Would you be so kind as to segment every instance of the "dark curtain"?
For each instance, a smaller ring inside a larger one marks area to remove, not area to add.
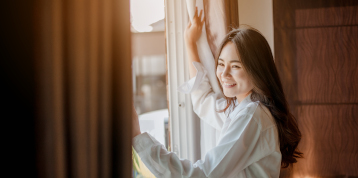
[[[7,133],[9,141],[5,142],[6,154],[11,158],[3,162],[10,168],[5,170],[6,177],[47,177],[51,178],[78,177],[131,177],[132,169],[131,156],[131,119],[132,97],[129,0],[30,0],[22,2],[13,1],[4,3],[2,12],[3,24],[2,41],[6,46],[1,53],[2,59],[6,59],[1,66],[1,77],[6,91],[2,93],[3,112],[1,116],[10,122],[6,125],[11,131]]]
[[[319,0],[315,1],[303,0],[286,1],[282,0],[273,0],[275,61],[282,81],[286,96],[302,133],[302,138],[299,148],[304,154],[305,158],[301,159],[291,168],[282,171],[281,177],[358,177],[358,77],[358,1]]]
[[[35,99],[34,56],[34,20],[33,16],[34,6],[34,1],[30,0],[20,2],[15,0],[13,1],[5,1],[1,3],[0,18],[1,25],[0,36],[0,92],[0,111],[2,139],[1,144],[2,151],[1,156],[2,168],[1,177],[37,177],[36,164],[35,121]]]

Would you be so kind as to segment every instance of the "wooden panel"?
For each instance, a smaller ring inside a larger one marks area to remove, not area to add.
[[[274,25],[275,27],[284,28],[282,27],[296,28],[296,25],[305,26],[311,25],[314,26],[319,26],[316,22],[322,23],[326,25],[331,24],[329,25],[357,24],[357,12],[356,8],[358,1],[354,0],[314,0],[316,1],[308,0],[293,0],[289,1],[285,0],[273,0]],[[300,18],[298,22],[296,22],[296,18]]]
[[[302,134],[302,140],[298,147],[304,154],[305,159],[301,159],[290,169],[282,169],[280,177],[358,177],[358,133],[357,129],[358,117],[358,44],[358,27],[357,23],[358,1],[316,0],[318,1],[300,0],[293,1],[273,0],[274,10],[275,62],[282,81],[283,87],[292,111],[296,117]]]
[[[358,23],[358,6],[350,6],[346,7],[332,7],[326,8],[304,9],[299,9],[295,11],[295,17],[296,27],[304,27],[323,26],[346,25],[357,25]]]
[[[294,166],[293,173],[294,177],[312,176],[314,177],[318,176],[322,177],[343,175],[348,176],[357,176],[358,174],[358,125],[358,105],[333,105],[317,106],[312,105],[308,106],[303,106],[299,107],[298,124],[303,136],[299,148],[304,154],[305,158],[301,160]]]
[[[353,51],[358,50],[358,26],[352,27],[342,27],[318,28],[296,29],[296,43],[297,49],[296,53],[297,65],[298,98],[300,102],[309,103],[358,103],[358,53]]]
[[[295,105],[297,100],[297,73],[295,72],[296,68],[296,62],[297,61],[293,60],[296,54],[296,48],[293,44],[295,43],[295,31],[291,30],[280,29],[275,27],[274,33],[275,55],[275,64],[278,70],[278,71],[284,91],[286,97],[288,101],[291,111],[295,113]]]

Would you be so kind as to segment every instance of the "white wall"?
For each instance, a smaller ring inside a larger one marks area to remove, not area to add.
[[[265,37],[269,44],[271,48],[272,52],[274,52],[274,44],[273,13],[273,9],[272,0],[238,0],[239,10],[239,23],[242,24],[246,24],[251,26],[259,30]]]

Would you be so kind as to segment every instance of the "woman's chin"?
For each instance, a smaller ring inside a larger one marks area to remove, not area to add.
[[[232,93],[228,93],[224,92],[225,97],[230,98],[236,97],[236,95]]]

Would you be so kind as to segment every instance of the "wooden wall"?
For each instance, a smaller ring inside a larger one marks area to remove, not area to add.
[[[302,133],[302,138],[299,148],[304,154],[305,159],[300,159],[298,163],[294,165],[291,172],[287,170],[282,171],[281,177],[358,177],[358,1],[316,0],[318,1],[300,0],[285,1],[281,0],[273,0],[275,48],[275,59],[289,104],[298,121],[299,127]]]

